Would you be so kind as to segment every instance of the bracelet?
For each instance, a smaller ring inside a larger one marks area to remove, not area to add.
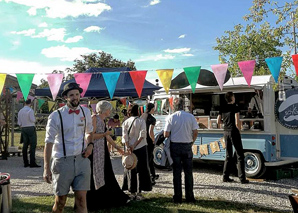
[[[87,148],[90,144],[91,145],[94,147],[94,144],[95,143],[92,142],[88,143]]]

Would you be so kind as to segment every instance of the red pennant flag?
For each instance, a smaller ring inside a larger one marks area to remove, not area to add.
[[[169,103],[172,110],[173,110],[173,97],[170,97],[169,99]]]
[[[140,106],[141,114],[143,114],[143,106]]]
[[[298,76],[298,54],[294,54],[296,55],[292,55],[292,58],[296,72],[296,76]]]
[[[126,98],[120,98],[121,103],[125,106],[126,106]]]
[[[65,104],[66,103],[59,103],[59,108],[63,107]]]
[[[136,90],[139,97],[140,99],[142,91],[145,80],[145,79],[147,72],[148,71],[130,71],[129,73],[130,75]]]
[[[92,73],[77,73],[73,75],[75,76],[74,77],[76,81],[76,83],[80,85],[80,86],[83,90],[82,94],[81,92],[81,97],[84,97],[85,94],[89,85],[91,77],[92,77]]]

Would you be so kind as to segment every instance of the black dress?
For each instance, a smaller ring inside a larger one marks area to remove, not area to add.
[[[93,175],[93,153],[89,157],[91,164],[91,190],[87,192],[87,207],[89,211],[95,211],[101,209],[117,207],[121,206],[126,204],[130,197],[124,193],[120,188],[114,174],[110,157],[107,146],[106,140],[104,140],[104,180],[105,184],[96,190],[95,187]]]

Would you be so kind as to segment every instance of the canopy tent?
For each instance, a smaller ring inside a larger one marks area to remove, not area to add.
[[[127,67],[120,68],[90,68],[84,73],[93,73],[86,93],[84,97],[94,97],[101,98],[105,97],[109,98],[109,93],[101,73],[106,72],[121,72],[115,90],[114,97],[123,97],[127,96],[132,97],[138,97],[135,87],[129,73],[130,69]],[[145,96],[152,95],[154,91],[160,89],[160,87],[153,84],[145,80],[141,96],[143,97]],[[35,96],[42,96],[53,97],[49,88],[44,88],[42,89],[35,89]],[[61,98],[61,93],[63,90],[64,85],[71,82],[75,82],[75,78],[70,80],[62,83],[58,94]]]

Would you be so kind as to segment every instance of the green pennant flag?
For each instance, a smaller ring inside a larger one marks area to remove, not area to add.
[[[42,99],[38,99],[38,106],[39,110],[41,107],[45,102],[46,101]]]
[[[157,100],[157,110],[159,114],[161,111],[161,100]]]
[[[196,85],[199,77],[201,66],[197,66],[193,67],[187,67],[183,68],[189,83],[191,86],[193,93],[195,93]]]
[[[33,79],[35,74],[16,74],[21,90],[25,101],[27,100],[27,97],[29,93],[32,83]]]

